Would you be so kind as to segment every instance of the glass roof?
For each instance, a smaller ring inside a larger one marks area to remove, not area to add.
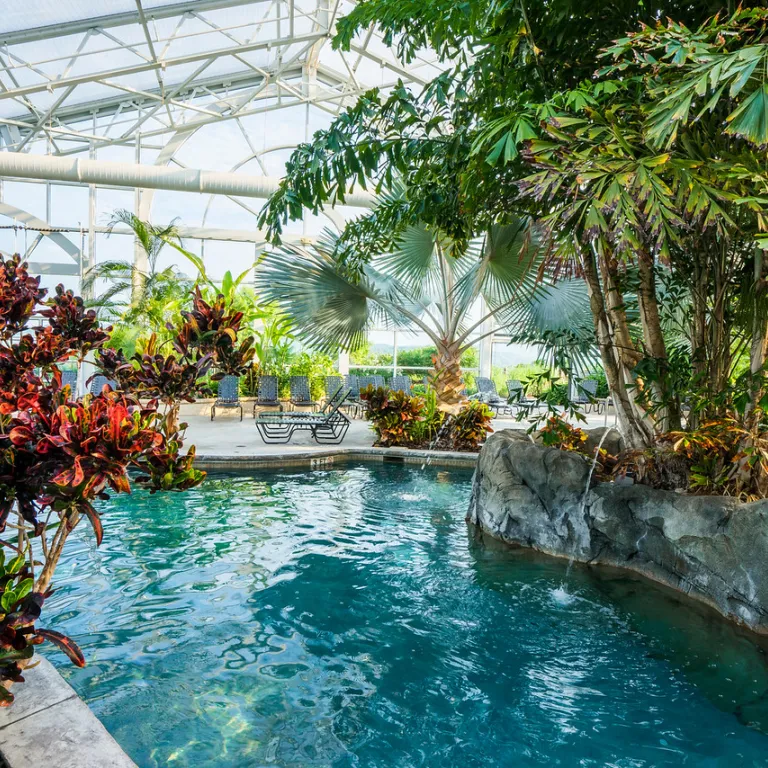
[[[439,72],[432,56],[425,54],[406,69],[377,35],[362,34],[349,53],[334,52],[328,43],[335,21],[354,6],[349,0],[177,0],[111,0],[108,4],[87,0],[5,0],[0,25],[0,148],[67,155],[111,145],[132,143],[135,132],[152,137],[191,124],[242,116],[267,108],[276,109],[299,102],[316,104],[333,115],[370,86],[389,88],[401,78],[419,87]]]
[[[108,14],[135,13],[138,9],[134,0],[111,0],[107,3],[96,0],[44,0],[30,3],[17,0],[6,0],[0,20],[0,34],[44,25],[46,26],[90,19]],[[187,0],[143,0],[142,5],[145,10],[178,4],[191,5]]]
[[[68,156],[279,177],[293,148],[330,123],[334,116],[372,86],[386,91],[402,80],[417,90],[441,71],[429,51],[405,68],[376,33],[361,33],[349,52],[334,51],[329,42],[336,20],[353,9],[353,0],[139,0],[4,0],[0,14],[0,151]],[[192,240],[186,244],[210,261],[213,273],[247,269],[263,242],[255,221],[263,200],[100,186],[91,190],[84,184],[0,178],[0,224],[7,227],[11,220],[22,229],[0,228],[0,252],[32,253],[52,283],[76,274],[73,254],[90,252],[95,259],[132,257],[131,238],[106,236],[111,213],[123,207],[161,224],[175,219]],[[288,225],[286,236],[302,238],[319,233],[324,226],[338,226],[360,210],[341,207]],[[20,224],[34,221],[60,228],[62,232],[41,239]]]

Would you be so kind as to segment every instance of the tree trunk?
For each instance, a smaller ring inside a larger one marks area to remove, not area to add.
[[[638,417],[634,403],[628,391],[623,368],[619,361],[620,355],[614,344],[612,330],[607,314],[605,300],[600,283],[594,254],[591,249],[585,249],[582,254],[582,266],[588,289],[591,310],[595,327],[601,358],[610,390],[613,398],[621,431],[628,447],[639,449],[646,447],[652,441],[653,431],[643,418]]]
[[[662,432],[680,429],[680,407],[670,381],[667,352],[661,326],[656,290],[653,256],[646,251],[641,251],[638,255],[639,274],[640,278],[639,297],[640,314],[647,354],[653,359],[657,367],[658,379],[655,383],[658,398],[661,404],[659,426]]]
[[[768,324],[766,314],[759,305],[762,301],[763,285],[763,251],[756,248],[754,256],[754,278],[753,282],[754,302],[750,356],[751,390],[751,400],[747,408],[747,417],[757,411],[764,392],[763,381],[763,370],[768,352]]]
[[[624,297],[621,293],[618,286],[618,270],[616,261],[613,255],[604,250],[599,255],[599,263],[602,275],[606,309],[612,330],[613,345],[616,350],[620,364],[630,370],[636,366],[642,358],[642,354],[636,348],[631,338],[627,321]]]
[[[464,387],[461,371],[461,349],[459,343],[455,342],[444,342],[437,345],[437,353],[434,359],[434,370],[429,380],[435,390],[439,409],[446,412],[455,414],[459,409],[460,405],[466,398],[462,391]]]

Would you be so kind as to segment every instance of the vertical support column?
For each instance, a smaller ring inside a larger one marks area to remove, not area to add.
[[[135,269],[133,277],[132,294],[132,301],[136,303],[142,289],[142,275],[147,273],[149,266],[147,254],[141,246],[138,238],[134,238],[134,265]],[[141,212],[142,189],[136,188],[134,195],[134,210],[136,217],[140,216]],[[137,132],[135,139],[135,160],[136,164],[141,164],[141,133]],[[140,106],[138,110],[139,119],[141,119],[142,111]]]
[[[338,361],[338,371],[340,375],[348,375],[350,370],[350,357],[348,352],[339,352]]]
[[[394,329],[393,336],[393,376],[398,376],[398,331]]]
[[[88,203],[89,207],[88,212],[88,242],[87,269],[91,269],[95,264],[95,220],[96,216],[97,192],[95,184],[90,184],[88,188],[89,192]],[[96,159],[96,151],[94,141],[91,140],[89,152],[89,158],[93,160]],[[95,112],[93,115],[92,135],[96,135],[97,123]],[[81,248],[81,278],[83,273],[82,264],[84,256]],[[90,295],[84,298],[93,298]],[[92,291],[87,292],[92,295]]]

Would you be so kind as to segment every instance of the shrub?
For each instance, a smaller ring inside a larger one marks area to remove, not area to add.
[[[407,446],[413,443],[412,431],[414,422],[424,422],[425,404],[423,398],[408,395],[401,391],[394,392],[384,387],[375,388],[370,386],[361,390],[360,397],[369,403],[368,418],[373,424],[373,428],[377,436],[377,445],[382,445],[387,447],[396,446]]]
[[[450,438],[453,449],[467,451],[476,451],[485,440],[488,433],[492,432],[491,423],[493,416],[491,409],[485,403],[473,400],[466,403],[456,415],[450,418]]]
[[[415,448],[433,447],[445,450],[477,451],[491,429],[492,411],[487,405],[478,401],[468,401],[456,415],[450,416],[437,409],[436,393],[430,388],[424,398],[370,386],[361,391],[361,398],[369,403],[368,417],[377,436],[377,445],[388,447],[401,446]]]
[[[35,645],[49,640],[60,648],[80,667],[86,662],[76,645],[58,632],[36,626],[46,600],[52,595],[51,583],[69,535],[84,518],[92,526],[97,546],[102,542],[103,526],[97,503],[113,493],[131,492],[130,468],[151,491],[184,490],[201,483],[206,473],[194,469],[194,447],[181,454],[185,425],[176,422],[180,401],[192,399],[201,381],[213,364],[222,372],[241,370],[253,354],[250,341],[235,342],[241,318],[218,301],[209,306],[198,294],[193,298],[193,310],[182,317],[172,340],[174,352],[162,355],[153,335],[142,352],[128,360],[121,349],[104,348],[110,334],[99,325],[95,312],[84,308],[83,300],[59,286],[49,300],[18,255],[0,264],[0,535],[5,531],[13,514],[12,535],[0,541],[0,707],[13,702],[12,683],[23,682],[23,670],[32,658]],[[62,386],[61,364],[80,362],[94,349],[99,370],[119,385],[117,392],[106,385],[100,394],[75,399],[69,386]]]
[[[413,443],[418,445],[429,444],[437,437],[439,431],[445,420],[445,413],[437,408],[437,398],[435,390],[429,386],[425,388],[422,384],[421,388],[425,390],[423,396],[424,405],[423,418],[412,423],[410,430],[411,438]]]

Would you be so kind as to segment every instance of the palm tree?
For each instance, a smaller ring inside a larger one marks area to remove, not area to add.
[[[105,280],[108,284],[104,291],[89,303],[109,318],[146,332],[162,333],[168,320],[189,297],[194,283],[171,266],[162,269],[158,269],[158,259],[163,248],[166,244],[179,238],[178,231],[174,223],[161,227],[143,221],[133,213],[125,210],[116,210],[109,223],[109,233],[119,224],[126,225],[133,231],[137,244],[145,258],[140,262],[124,260],[109,260],[95,265],[84,275],[82,288],[84,292],[92,291],[97,280]]]
[[[549,289],[541,283],[546,251],[538,228],[525,218],[518,218],[505,225],[494,225],[483,238],[473,240],[464,249],[442,233],[421,225],[406,228],[391,251],[363,266],[359,278],[350,276],[336,247],[336,237],[327,230],[312,248],[285,245],[265,259],[256,276],[256,290],[264,300],[276,302],[293,322],[298,334],[320,351],[354,350],[364,343],[367,330],[379,326],[416,328],[428,336],[437,349],[431,378],[441,408],[453,411],[463,398],[460,360],[463,352],[493,332],[494,324],[503,326],[514,319],[516,328],[523,328],[542,311],[541,300]],[[583,292],[564,291],[559,311],[576,313],[585,306]]]

